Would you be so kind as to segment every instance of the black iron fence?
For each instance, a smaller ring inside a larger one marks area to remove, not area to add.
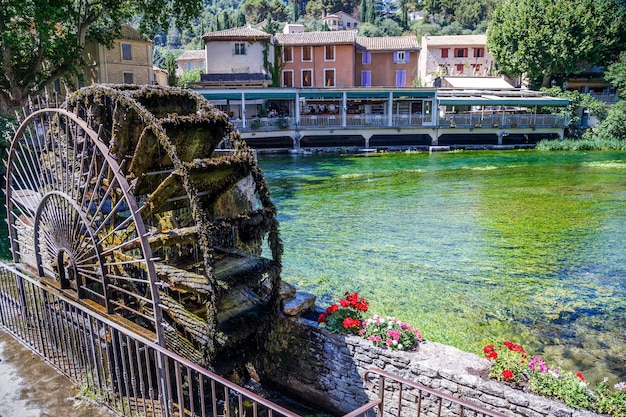
[[[135,325],[97,312],[97,305],[94,310],[68,298],[56,288],[45,285],[14,267],[6,264],[0,266],[0,322],[1,326],[67,376],[80,388],[83,394],[124,416],[177,417],[187,416],[240,417],[300,416],[251,392],[169,351],[153,342],[154,336]]]
[[[398,376],[377,368],[372,368],[365,372],[364,378],[369,386],[370,391],[377,392],[378,396],[368,403],[348,414],[343,417],[368,417],[372,416],[387,417],[403,417],[407,416],[418,417],[449,417],[453,416],[468,417],[506,417],[502,414],[438,391],[413,381],[402,378]]]
[[[89,306],[75,301],[53,286],[48,285],[8,264],[0,264],[0,325],[28,347],[40,355],[79,386],[82,394],[124,416],[144,417],[300,417],[299,415],[219,376],[154,343],[155,336],[135,324],[112,315],[99,314],[99,305]],[[409,415],[419,417],[463,416],[476,417],[506,417],[501,414],[378,369],[370,369],[364,375],[369,391],[377,394],[376,398],[343,417],[403,417]]]

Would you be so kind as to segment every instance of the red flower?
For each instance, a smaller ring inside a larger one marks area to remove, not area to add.
[[[324,313],[320,314],[317,321],[319,322],[317,323],[325,323],[326,321],[326,317],[328,316]]]
[[[585,379],[582,373],[578,372],[577,374],[576,372],[576,377],[577,377],[582,381],[586,380]]]
[[[498,358],[498,356],[497,352],[493,351],[491,352],[487,355],[487,359],[492,359],[494,360]]]
[[[485,354],[490,354],[488,353],[494,352],[495,349],[493,344],[488,344],[490,345],[486,345],[483,350]]]
[[[355,308],[360,311],[365,312],[368,310],[368,304],[363,297],[361,300],[355,304]]]
[[[502,375],[505,380],[509,380],[514,378],[515,377],[512,371],[511,371],[507,369],[503,371],[502,370]]]
[[[341,299],[340,302],[341,306],[344,308],[348,308],[350,305],[350,301],[349,301],[345,299]]]
[[[337,304],[332,304],[331,306],[326,309],[326,314],[329,315],[337,311],[338,311],[339,307]]]
[[[347,329],[350,328],[355,327],[359,327],[361,324],[360,320],[351,318],[352,317],[348,317],[344,319],[343,323],[343,327]]]

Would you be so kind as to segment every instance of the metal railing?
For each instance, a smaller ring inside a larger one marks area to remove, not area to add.
[[[0,263],[0,325],[28,347],[40,355],[79,386],[82,394],[124,416],[141,417],[272,417],[276,416],[295,417],[299,415],[219,376],[153,342],[154,336],[133,324],[113,315],[99,314],[97,304],[91,308],[70,298],[55,287],[20,271],[15,266]],[[410,414],[419,417],[462,416],[505,417],[499,413],[446,394],[373,367],[363,375],[370,391],[377,390],[377,397],[343,417],[399,417]]]
[[[300,416],[217,375],[154,343],[150,334],[139,334],[145,331],[119,317],[100,314],[96,305],[93,309],[67,297],[52,285],[47,285],[7,264],[0,264],[0,325],[28,347],[40,355],[79,386],[83,394],[108,407],[120,415],[137,417],[141,416],[160,417],[206,416],[219,417],[271,417],[275,416],[296,417]]]
[[[477,417],[506,417],[500,413],[435,390],[416,382],[411,381],[377,368],[371,368],[365,372],[364,379],[371,385],[371,380],[377,377],[377,385],[378,397],[356,410],[343,417],[370,417],[374,415],[378,417],[399,417],[407,415],[418,417],[437,417],[446,416]]]
[[[473,113],[471,114],[447,114],[443,117],[439,119],[439,127],[446,127],[469,128],[488,128],[492,127],[511,128],[530,128],[534,127],[543,128],[557,127],[561,128],[566,127],[568,121],[567,117],[562,115],[548,114],[485,114]]]
[[[380,114],[347,114],[345,118],[345,128],[352,129],[407,128],[435,127],[446,128],[546,128],[565,128],[569,120],[566,116],[551,114],[483,114],[467,114],[448,114],[439,118],[437,126],[432,126],[432,116],[412,115],[405,114],[401,115],[395,114],[391,116],[391,126],[389,122],[389,116]],[[298,128],[303,129],[334,129],[343,128],[341,115],[302,115],[298,124],[293,117],[275,118],[258,118],[246,119],[245,128],[241,119],[231,120],[235,127],[241,131],[273,131]]]

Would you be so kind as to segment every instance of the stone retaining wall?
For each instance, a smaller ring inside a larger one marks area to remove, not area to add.
[[[510,416],[539,417],[589,417],[598,415],[591,412],[572,409],[562,403],[524,392],[488,378],[489,364],[487,360],[449,346],[427,341],[421,344],[416,352],[398,352],[375,347],[369,342],[357,336],[346,336],[331,334],[318,328],[316,322],[299,317],[287,318],[278,319],[267,341],[266,352],[258,366],[263,379],[270,380],[290,392],[325,410],[337,414],[343,414],[358,408],[377,396],[376,386],[367,387],[363,380],[363,373],[369,368],[376,367],[404,378]],[[403,403],[402,416],[415,415],[415,404],[410,401]],[[409,393],[409,400],[415,397]]]

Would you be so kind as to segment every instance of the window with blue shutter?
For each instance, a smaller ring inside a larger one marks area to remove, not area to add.
[[[394,63],[405,63],[407,58],[406,57],[406,52],[404,51],[398,51],[394,52]]]

